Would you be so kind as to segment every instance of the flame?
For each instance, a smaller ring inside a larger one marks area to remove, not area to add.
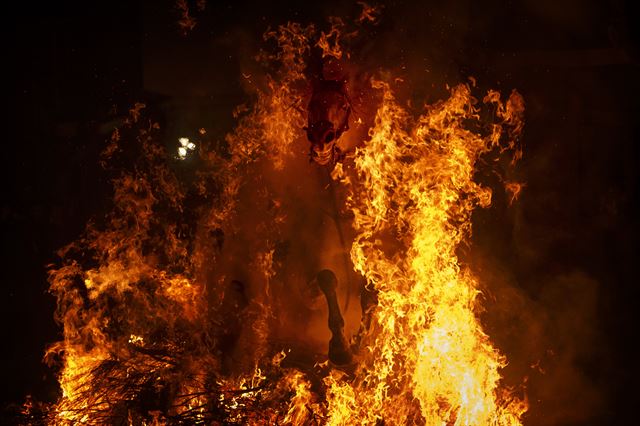
[[[356,3],[361,6],[362,10],[360,15],[357,19],[357,22],[361,24],[365,22],[374,23],[379,19],[379,15],[382,8],[380,5],[376,6],[371,6],[365,2],[359,1]]]
[[[272,71],[263,76],[249,75],[255,103],[237,109],[238,127],[226,137],[224,150],[180,137],[177,157],[183,159],[191,152],[202,160],[193,187],[179,180],[169,165],[170,156],[159,141],[158,125],[144,115],[144,104],[135,104],[123,127],[114,131],[100,162],[113,175],[114,197],[112,213],[90,225],[81,239],[59,251],[63,262],[50,270],[50,290],[58,300],[57,319],[63,327],[63,339],[48,350],[47,360],[60,366],[61,398],[47,411],[48,424],[336,424],[518,425],[528,405],[501,383],[500,371],[507,359],[492,344],[477,316],[480,307],[478,278],[458,261],[458,247],[470,237],[472,210],[490,205],[492,191],[473,180],[479,158],[491,152],[513,153],[514,162],[522,155],[517,140],[522,131],[523,99],[514,91],[504,104],[498,92],[490,91],[478,107],[467,84],[452,88],[450,98],[428,106],[418,118],[401,106],[388,82],[373,80],[371,90],[380,95],[374,124],[362,146],[336,166],[330,175],[346,189],[356,234],[350,251],[353,264],[379,299],[357,340],[354,364],[343,373],[327,363],[305,367],[285,367],[286,352],[270,343],[277,305],[272,288],[283,265],[276,257],[275,243],[288,216],[259,172],[284,173],[298,143],[303,144],[305,59],[314,45],[329,57],[350,56],[342,43],[356,36],[337,18],[327,32],[292,22],[265,33],[265,41],[276,43],[275,51],[262,51],[258,58]],[[232,372],[225,371],[222,341],[229,321],[223,309],[224,257],[216,236],[232,236],[243,223],[238,207],[243,196],[265,209],[246,250],[250,252],[254,295],[239,315],[244,325]],[[363,3],[359,23],[376,21],[379,10]],[[495,123],[485,124],[480,118],[480,107],[494,110]],[[111,168],[132,158],[138,158],[127,167]]]
[[[341,38],[343,35],[343,30],[344,24],[342,20],[338,18],[333,18],[331,24],[331,29],[327,32],[322,31],[316,44],[322,51],[322,57],[332,57],[341,60],[343,53],[341,46]]]
[[[518,200],[521,193],[526,184],[521,182],[509,181],[504,182],[505,189],[509,195],[509,204],[513,204],[514,201]]]
[[[197,24],[196,20],[190,13],[189,5],[187,0],[176,0],[175,6],[179,13],[180,17],[178,21],[178,25],[181,31],[183,36],[185,36],[194,29]],[[201,3],[199,0],[198,5],[199,10],[203,10],[206,3],[202,2],[202,8],[200,7]]]
[[[490,204],[491,191],[473,181],[475,166],[480,156],[500,142],[495,138],[496,128],[486,137],[468,130],[468,120],[478,120],[478,112],[468,86],[462,85],[453,88],[449,99],[427,107],[425,113],[415,120],[397,102],[388,84],[377,80],[373,85],[384,93],[368,143],[357,152],[355,160],[357,179],[353,179],[351,201],[357,235],[351,253],[355,268],[366,277],[369,286],[378,292],[378,305],[375,310],[372,325],[361,342],[359,366],[352,381],[339,380],[335,375],[328,377],[328,424],[374,424],[379,421],[391,424],[417,423],[431,425],[519,424],[527,405],[499,387],[499,370],[507,360],[492,345],[477,318],[479,290],[477,280],[470,271],[460,266],[455,250],[471,233],[471,213],[476,206],[486,207]],[[497,127],[514,126],[517,131],[520,124],[505,113]],[[508,102],[523,104],[515,91]],[[485,98],[485,103],[498,102],[494,98]]]

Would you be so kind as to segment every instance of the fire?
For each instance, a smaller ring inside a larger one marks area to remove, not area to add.
[[[361,23],[366,22],[374,23],[378,20],[380,11],[383,6],[371,6],[364,2],[360,1],[356,2],[362,7],[361,15],[357,18],[357,22]]]
[[[57,318],[63,328],[63,339],[48,350],[48,359],[60,366],[61,399],[46,412],[46,422],[53,424],[331,424],[518,425],[528,405],[502,384],[500,372],[508,360],[492,345],[479,320],[479,279],[458,259],[458,249],[471,235],[471,212],[491,204],[491,190],[474,181],[479,160],[484,154],[509,152],[521,156],[517,139],[522,129],[523,99],[514,91],[504,104],[497,92],[490,92],[479,105],[466,84],[452,87],[449,98],[426,107],[416,119],[394,96],[392,79],[371,81],[371,90],[380,102],[367,140],[331,172],[335,183],[348,193],[345,209],[352,211],[354,235],[350,252],[353,265],[377,300],[352,345],[353,363],[340,370],[327,363],[303,366],[286,365],[287,352],[271,343],[278,304],[275,291],[284,262],[277,253],[276,241],[289,217],[274,188],[265,183],[260,171],[285,175],[299,143],[303,144],[304,58],[314,46],[321,48],[324,56],[349,57],[344,42],[344,22],[335,19],[328,33],[292,23],[265,34],[266,41],[275,41],[276,51],[259,55],[275,71],[253,81],[254,105],[238,109],[238,128],[227,136],[224,153],[200,141],[179,138],[178,157],[183,160],[191,150],[204,164],[192,186],[180,181],[168,164],[169,153],[157,142],[158,125],[144,115],[142,103],[133,108],[125,125],[114,133],[101,162],[108,170],[125,148],[121,139],[136,138],[139,157],[130,168],[114,174],[114,207],[103,223],[90,224],[82,239],[60,251],[63,264],[51,270],[51,291],[58,299]],[[253,293],[244,301],[241,286],[223,289],[228,280],[222,240],[243,226],[239,204],[245,198],[266,208],[248,245]],[[236,353],[228,354],[222,343],[236,326],[227,313],[239,316],[242,328]],[[375,21],[378,11],[364,4],[360,24]],[[496,121],[488,125],[480,119],[480,108],[494,110]]]
[[[373,85],[384,93],[368,143],[356,153],[355,164],[357,179],[352,179],[351,207],[354,213],[354,226],[357,231],[351,254],[354,265],[378,294],[373,323],[361,343],[359,365],[353,381],[347,383],[332,376],[327,381],[329,386],[328,411],[329,424],[375,423],[382,420],[391,424],[418,423],[432,425],[520,424],[519,418],[526,410],[526,404],[499,387],[500,369],[507,361],[491,344],[476,316],[478,289],[477,280],[470,271],[460,266],[455,250],[471,233],[471,214],[476,206],[486,207],[490,204],[491,192],[474,181],[475,166],[481,155],[495,147],[494,135],[483,136],[468,130],[468,120],[478,119],[478,112],[468,86],[463,85],[453,88],[449,99],[427,107],[425,113],[415,120],[397,102],[388,84],[378,81]],[[523,105],[517,93],[513,93],[507,107],[509,117],[521,118],[523,110],[510,110],[510,105]],[[496,99],[485,99],[486,103],[501,106]],[[521,121],[507,124],[517,128]]]
[[[526,184],[520,182],[508,181],[504,184],[506,190],[509,194],[509,204],[513,204],[514,201],[518,200],[521,193]]]
[[[176,0],[175,7],[180,15],[177,23],[181,31],[183,36],[185,36],[188,34],[196,27],[197,23],[196,19],[192,16],[190,12],[190,8],[187,0]],[[200,12],[204,11],[206,8],[206,0],[197,0],[196,5],[197,11]]]

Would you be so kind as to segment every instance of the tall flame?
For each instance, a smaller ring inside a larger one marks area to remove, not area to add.
[[[491,191],[474,180],[478,159],[490,152],[512,152],[515,160],[521,155],[516,139],[522,129],[524,103],[516,91],[503,103],[498,92],[490,91],[480,107],[466,84],[452,88],[449,98],[427,107],[417,119],[396,100],[389,82],[374,80],[371,84],[379,103],[369,138],[343,163],[337,164],[332,174],[348,192],[347,206],[353,213],[354,239],[350,251],[354,269],[365,278],[370,291],[377,293],[377,304],[354,342],[354,364],[342,371],[324,364],[305,367],[283,367],[284,353],[269,344],[276,303],[272,289],[281,267],[273,248],[286,217],[275,191],[259,176],[262,170],[285,175],[296,143],[302,143],[305,58],[314,46],[335,59],[349,54],[340,41],[354,37],[355,31],[343,36],[344,21],[333,19],[330,31],[317,33],[315,27],[290,23],[266,34],[264,39],[276,42],[276,53],[259,55],[275,71],[256,81],[254,106],[239,109],[237,130],[226,136],[226,147],[213,149],[205,139],[189,145],[203,164],[192,186],[180,181],[166,160],[173,157],[158,142],[158,124],[144,121],[143,104],[136,104],[122,129],[115,131],[100,163],[109,168],[111,157],[120,155],[122,161],[138,156],[129,171],[114,171],[114,207],[103,223],[91,224],[83,238],[60,252],[64,263],[50,272],[51,291],[58,299],[57,318],[63,326],[63,339],[48,350],[49,360],[60,362],[61,399],[47,412],[48,424],[332,424],[519,425],[527,403],[501,384],[500,370],[507,360],[492,344],[477,316],[480,309],[478,279],[458,259],[459,247],[470,237],[472,211],[491,204]],[[243,318],[245,348],[232,372],[225,371],[221,345],[231,324],[224,311],[224,258],[221,240],[244,225],[238,207],[243,197],[268,207],[261,216],[246,250],[251,251],[255,291]],[[123,137],[136,138],[136,153],[127,156],[119,142]],[[360,24],[377,20],[377,11],[364,3]],[[490,123],[480,118],[482,107],[494,112]]]
[[[350,253],[356,269],[366,277],[369,286],[379,294],[372,323],[361,343],[359,365],[353,381],[345,382],[334,375],[327,379],[329,424],[373,424],[382,420],[391,424],[422,423],[429,425],[510,425],[517,424],[527,405],[499,388],[499,370],[507,361],[492,345],[477,317],[479,290],[477,280],[469,270],[460,266],[456,251],[471,231],[471,214],[476,206],[487,207],[491,201],[491,191],[474,181],[475,166],[481,155],[496,147],[500,140],[495,133],[501,126],[485,137],[469,129],[479,116],[468,86],[462,85],[452,88],[450,98],[427,107],[425,113],[415,120],[397,102],[388,84],[378,81],[372,84],[384,93],[368,143],[355,156],[356,179],[352,179],[351,203],[357,235]],[[520,97],[515,91],[509,100],[502,124],[519,131],[523,111]],[[498,97],[484,100],[502,109]]]

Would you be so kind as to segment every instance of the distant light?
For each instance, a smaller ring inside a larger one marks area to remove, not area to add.
[[[140,345],[144,343],[144,338],[140,336],[132,334],[131,334],[129,338],[128,342],[132,344],[136,344]]]
[[[190,142],[189,138],[185,137],[179,137],[178,140],[181,146],[178,147],[178,157],[180,160],[184,160],[187,156],[189,152],[189,151],[193,151],[196,147],[196,145],[192,142]]]

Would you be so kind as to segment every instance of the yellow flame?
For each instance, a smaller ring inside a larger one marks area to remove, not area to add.
[[[114,180],[114,208],[102,230],[91,227],[74,248],[92,257],[87,266],[71,260],[51,273],[51,290],[58,299],[57,319],[63,324],[63,340],[49,348],[48,357],[61,360],[60,382],[62,394],[49,421],[55,424],[101,424],[116,419],[133,424],[164,424],[173,416],[186,416],[192,424],[217,423],[207,411],[214,404],[223,421],[247,424],[335,424],[517,425],[528,406],[501,383],[500,370],[507,360],[492,344],[478,319],[478,279],[458,262],[457,249],[471,234],[471,211],[491,204],[491,191],[474,181],[477,160],[488,151],[512,152],[514,162],[522,155],[515,138],[521,133],[524,103],[516,91],[503,103],[498,92],[490,91],[482,102],[495,111],[496,123],[490,123],[486,134],[470,130],[469,122],[480,124],[479,107],[466,84],[453,88],[448,99],[429,106],[418,118],[399,105],[388,83],[373,81],[373,86],[383,95],[367,142],[332,171],[332,177],[347,187],[356,235],[351,251],[352,264],[378,296],[370,327],[363,330],[351,372],[331,371],[328,363],[314,366],[328,371],[321,383],[310,380],[311,372],[282,366],[285,354],[267,346],[273,312],[270,287],[280,268],[269,232],[256,230],[258,242],[252,247],[259,291],[250,304],[250,362],[237,374],[222,376],[218,352],[209,333],[219,319],[210,311],[205,286],[211,251],[204,250],[214,230],[233,231],[233,215],[241,187],[256,162],[266,160],[278,171],[301,137],[304,123],[300,86],[305,77],[305,58],[315,44],[329,57],[349,56],[340,41],[345,39],[343,20],[333,19],[331,29],[318,35],[314,27],[291,23],[266,34],[265,38],[276,41],[278,52],[261,58],[279,64],[278,73],[255,79],[256,103],[242,110],[237,129],[226,137],[229,151],[224,154],[199,149],[206,168],[194,191],[213,203],[199,212],[199,233],[194,245],[178,236],[181,229],[174,219],[183,213],[185,192],[167,167],[159,164],[165,153],[153,140],[156,123],[140,129],[138,136],[145,162]],[[140,414],[126,405],[159,388],[170,389],[166,412],[151,410]],[[135,104],[121,131],[125,132],[140,120],[144,104]],[[276,199],[274,213],[264,216],[265,229],[285,221]],[[101,161],[119,153],[120,131],[115,131]],[[376,21],[378,10],[363,3],[359,23]],[[197,147],[187,138],[179,138],[178,157],[183,159]],[[178,2],[182,11],[189,17],[186,3]],[[216,191],[208,191],[210,180],[216,184]]]
[[[488,206],[492,192],[473,181],[476,160],[496,142],[466,129],[464,120],[477,119],[478,115],[468,87],[463,84],[452,89],[450,99],[431,106],[416,121],[396,102],[389,85],[375,81],[374,86],[383,91],[383,99],[367,144],[357,154],[354,160],[359,182],[352,187],[351,203],[355,217],[354,226],[358,233],[351,252],[354,264],[378,293],[378,305],[375,310],[372,327],[364,337],[355,378],[348,382],[332,376],[328,379],[328,424],[374,424],[381,420],[389,424],[466,425],[517,424],[526,407],[524,403],[505,394],[500,387],[500,368],[506,364],[505,358],[494,348],[476,316],[478,291],[476,278],[459,264],[455,249],[471,231],[471,213],[476,205]]]

